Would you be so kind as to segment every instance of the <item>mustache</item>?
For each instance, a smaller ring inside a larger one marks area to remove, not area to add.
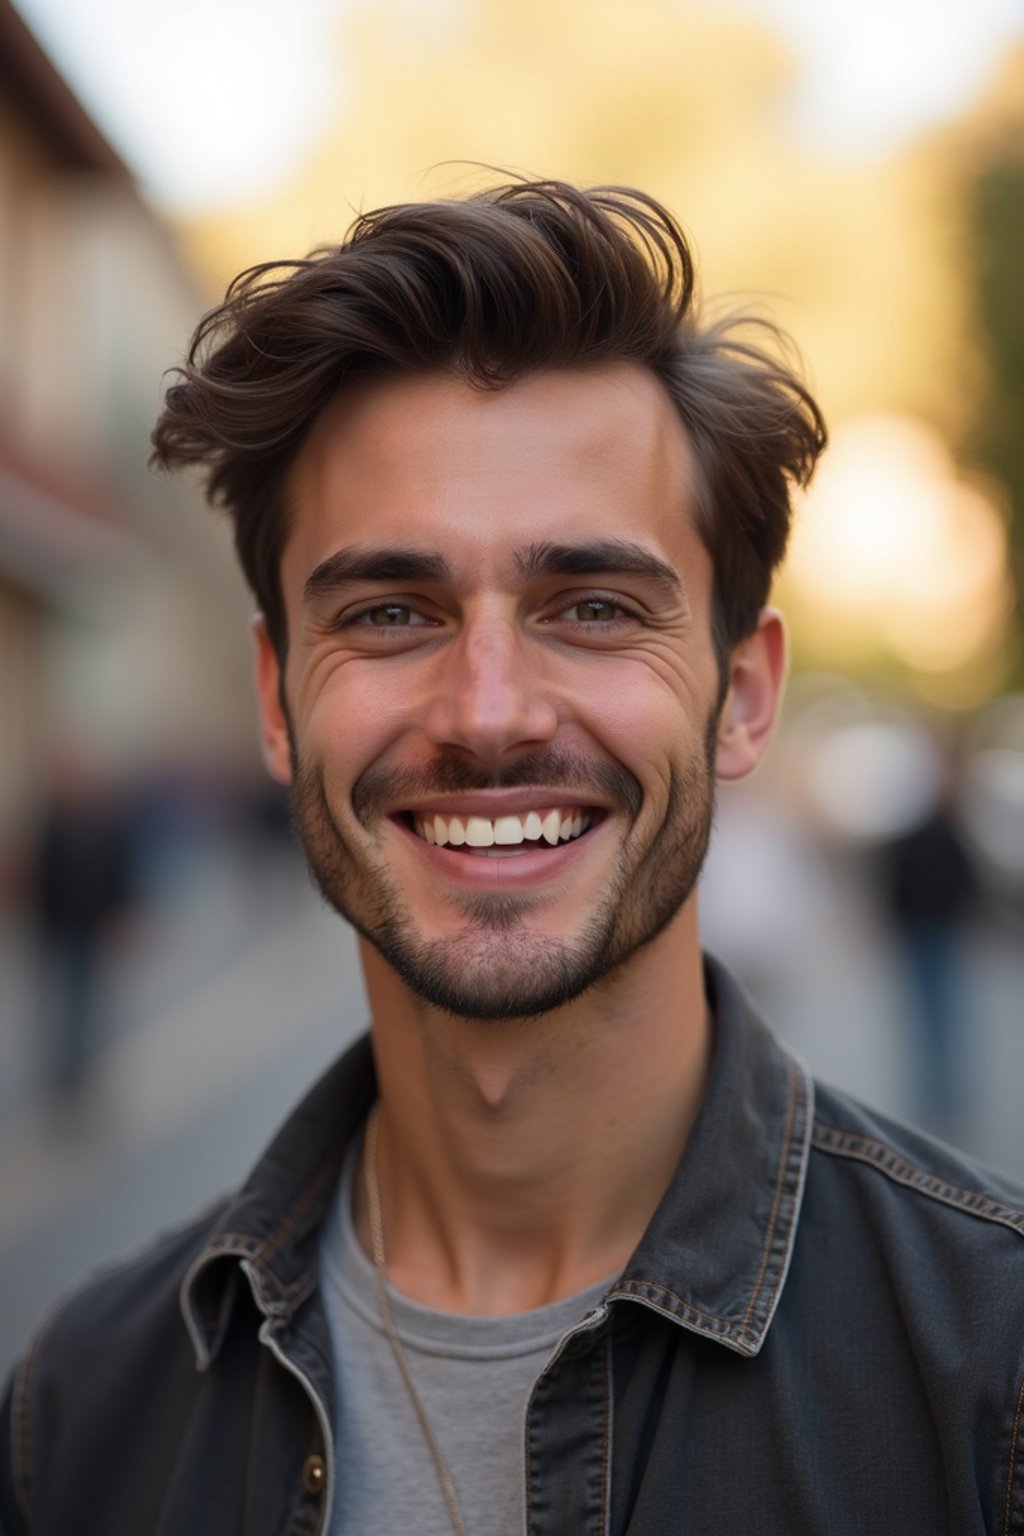
[[[503,769],[485,772],[456,755],[441,757],[424,769],[391,769],[373,764],[355,781],[350,797],[355,816],[363,823],[387,808],[394,809],[405,801],[437,794],[454,794],[488,790],[529,787],[580,791],[584,795],[597,795],[624,809],[635,820],[644,799],[640,783],[623,765],[612,762],[596,761],[562,750],[549,749],[525,755]]]

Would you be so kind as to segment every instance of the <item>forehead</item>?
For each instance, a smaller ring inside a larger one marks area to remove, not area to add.
[[[338,547],[354,544],[441,549],[467,572],[482,561],[495,568],[515,550],[535,542],[629,536],[679,568],[695,558],[695,469],[688,437],[662,384],[639,364],[623,363],[584,371],[562,371],[528,376],[498,390],[482,390],[451,376],[431,374],[370,381],[347,387],[321,414],[298,455],[289,480],[290,527],[282,569],[287,593]]]

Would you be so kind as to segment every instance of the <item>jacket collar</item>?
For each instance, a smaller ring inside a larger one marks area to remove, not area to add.
[[[185,1275],[180,1292],[181,1310],[193,1343],[199,1368],[205,1370],[216,1356],[226,1331],[243,1263],[258,1305],[269,1320],[284,1325],[316,1288],[318,1276],[318,1238],[351,1140],[360,1130],[377,1095],[376,1076],[369,1034],[363,1036],[328,1069],[284,1124],[240,1190],[222,1210],[205,1245]]]
[[[734,978],[717,961],[705,959],[705,984],[715,1023],[714,1055],[709,1087],[678,1168],[639,1245],[608,1299],[641,1302],[692,1330],[750,1356],[759,1353],[786,1279],[795,1239],[809,1155],[814,1085],[803,1063],[771,1034]]]
[[[608,1299],[639,1303],[746,1356],[758,1353],[784,1284],[795,1237],[809,1150],[813,1088],[805,1067],[772,1036],[733,977],[710,958],[705,964],[706,986],[715,1021],[715,1047],[709,1088],[679,1166],[640,1243]],[[183,1280],[180,1303],[201,1369],[211,1364],[225,1335],[243,1261],[259,1307],[271,1321],[284,1325],[316,1289],[318,1236],[349,1144],[360,1129],[377,1092],[370,1038],[365,1035],[328,1070],[284,1125],[238,1194],[225,1206],[209,1238]]]

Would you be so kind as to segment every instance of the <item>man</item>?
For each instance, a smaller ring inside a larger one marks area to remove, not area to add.
[[[1024,1220],[1018,1194],[940,1147],[812,1084],[722,969],[699,954],[695,886],[710,832],[714,780],[750,773],[771,737],[785,664],[781,619],[765,602],[788,532],[790,483],[808,478],[825,432],[801,382],[731,322],[704,327],[694,313],[690,253],[669,215],[641,194],[525,182],[450,204],[399,207],[361,218],[341,248],[244,275],[203,324],[154,437],[160,464],[200,464],[234,521],[239,556],[262,609],[255,626],[263,747],[271,773],[292,785],[297,827],[324,897],[358,928],[374,1027],[296,1111],[237,1197],[87,1286],[42,1329],[16,1375],[6,1409],[5,1521],[17,1533],[480,1533],[1004,1533],[1023,1530]]]

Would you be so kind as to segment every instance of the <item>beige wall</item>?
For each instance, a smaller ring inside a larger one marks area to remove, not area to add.
[[[227,530],[205,510],[194,490],[150,475],[145,464],[165,370],[179,359],[203,302],[168,233],[124,178],[62,170],[26,121],[0,98],[0,449],[12,460],[0,482],[0,717],[17,744],[0,755],[0,856],[36,795],[49,743],[69,733],[140,771],[163,757],[220,767],[254,757],[248,674],[247,602],[230,553]]]

